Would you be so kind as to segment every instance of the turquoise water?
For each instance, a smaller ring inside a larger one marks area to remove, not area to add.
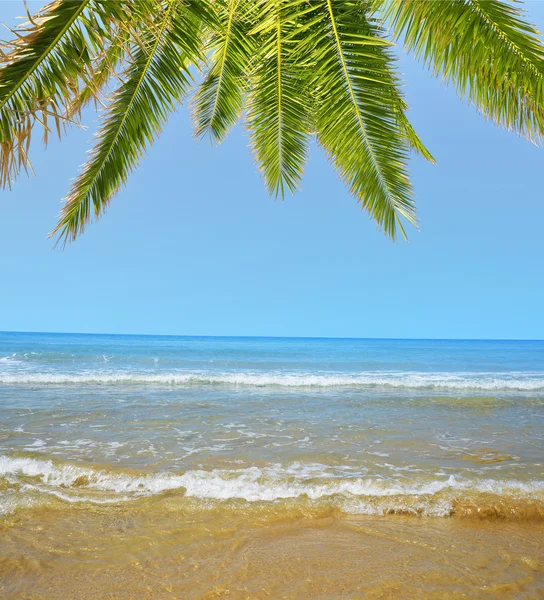
[[[42,502],[130,503],[169,492],[201,502],[278,502],[299,497],[311,502],[332,502],[344,512],[378,514],[400,512],[442,517],[451,515],[458,500],[489,494],[513,501],[544,502],[544,341],[459,341],[182,337],[0,333],[0,512],[8,514]]]

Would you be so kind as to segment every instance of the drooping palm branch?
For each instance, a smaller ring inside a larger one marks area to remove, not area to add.
[[[415,223],[415,209],[407,166],[411,150],[434,161],[409,122],[393,48],[399,43],[453,86],[488,118],[538,143],[544,135],[544,48],[537,30],[525,20],[520,4],[514,0],[143,0],[136,2],[111,2],[103,0],[55,0],[33,16],[0,46],[0,184],[8,187],[22,169],[29,169],[28,155],[33,132],[37,125],[47,139],[52,123],[59,136],[72,122],[78,122],[82,108],[94,99],[103,108],[102,121],[93,150],[67,195],[55,233],[62,242],[74,240],[91,220],[98,218],[126,180],[175,109],[194,91],[191,102],[196,134],[220,143],[241,116],[246,120],[255,159],[270,193],[282,195],[299,187],[311,137],[315,137],[354,196],[390,238],[404,233],[404,222]]]
[[[281,0],[261,0],[257,5],[259,16],[251,33],[257,41],[251,74],[251,83],[247,106],[247,120],[253,151],[269,192],[283,197],[286,188],[293,192],[298,188],[305,164],[311,127],[312,91],[306,72],[310,65],[304,62],[305,57],[300,46],[301,38],[298,25],[303,18],[297,19],[297,3],[288,6]]]
[[[59,233],[62,239],[73,240],[82,231],[93,215],[97,217],[104,211],[111,197],[115,194],[142,157],[148,144],[152,142],[177,104],[183,100],[191,80],[190,65],[202,59],[201,50],[201,22],[191,10],[183,10],[178,0],[168,0],[155,20],[153,26],[143,31],[131,52],[131,58],[120,78],[122,82],[114,93],[110,105],[104,114],[102,125],[90,157],[68,194],[57,226],[53,233]],[[198,2],[190,5],[198,8]]]
[[[204,51],[208,58],[207,72],[195,95],[193,113],[196,136],[201,137],[207,134],[217,141],[221,141],[240,117],[244,101],[244,96],[247,91],[247,74],[253,51],[253,39],[248,35],[251,24],[250,16],[252,3],[247,0],[216,0],[213,7],[216,19],[213,27],[209,28],[205,43]]]
[[[18,36],[13,40],[2,44],[3,55],[0,76],[0,186],[9,185],[21,168],[29,168],[28,151],[33,127],[38,123],[42,125],[45,143],[50,129],[50,120],[59,134],[69,118],[67,108],[70,98],[77,94],[81,81],[85,79],[96,57],[118,32],[118,25],[127,21],[124,8],[116,3],[100,3],[92,4],[92,0],[82,0],[78,2],[65,2],[57,0],[32,17],[28,23],[14,32]],[[77,111],[72,111],[71,117],[77,116]]]
[[[544,49],[537,30],[523,19],[523,13],[518,2],[506,2],[502,0],[474,0],[429,2],[417,0],[405,0],[393,2],[378,0],[383,4],[396,38],[404,42],[404,46],[431,67],[435,74],[454,84],[462,96],[466,97],[485,115],[501,125],[537,142],[541,141],[544,131]]]
[[[318,16],[311,25],[317,29],[313,36],[318,42],[314,51],[317,55],[313,72],[317,93],[316,126],[318,138],[351,191],[389,235],[394,238],[397,228],[404,234],[401,216],[413,223],[415,218],[410,184],[406,168],[408,145],[397,116],[400,107],[393,61],[387,50],[390,44],[370,21],[357,0],[327,0],[316,5]]]

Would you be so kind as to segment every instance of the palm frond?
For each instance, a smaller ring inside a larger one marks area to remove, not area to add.
[[[195,126],[195,134],[199,137],[209,134],[215,141],[220,142],[239,118],[243,105],[248,83],[247,70],[254,49],[253,38],[248,34],[252,24],[249,15],[252,9],[253,0],[215,0],[213,7],[216,19],[214,25],[210,30],[205,50],[208,60],[209,67],[202,83],[194,99],[193,108],[193,118]]]
[[[64,243],[73,240],[93,218],[99,217],[161,130],[169,115],[185,96],[195,71],[205,71],[192,104],[196,134],[221,141],[246,108],[253,151],[269,192],[281,195],[299,186],[307,154],[308,136],[315,135],[351,192],[389,236],[405,235],[404,221],[417,222],[406,165],[410,149],[435,162],[410,123],[385,23],[391,25],[392,35],[478,107],[489,118],[538,142],[544,135],[544,47],[536,29],[526,21],[516,0],[144,0],[132,2],[98,0],[54,0],[13,32],[14,40],[0,43],[0,185],[9,185],[20,170],[29,168],[28,154],[33,128],[41,124],[45,142],[52,127],[60,135],[66,124],[79,118],[82,108],[93,99],[107,105],[93,150],[68,195],[55,231]],[[102,94],[110,80],[117,83],[111,99]]]
[[[105,98],[101,99],[101,93],[111,79],[115,76],[123,61],[127,57],[132,39],[129,31],[125,29],[120,29],[109,45],[97,56],[93,59],[93,66],[81,77],[85,79],[81,87],[70,102],[68,106],[66,114],[69,118],[80,113],[83,108],[93,101],[96,107],[100,105],[104,106]]]
[[[392,81],[392,87],[397,103],[397,118],[399,126],[412,150],[431,163],[436,164],[436,160],[417,134],[406,114],[408,107],[407,103],[402,97],[397,89],[396,84]]]
[[[453,83],[461,95],[479,108],[483,114],[501,125],[535,141],[540,141],[544,133],[544,48],[538,31],[523,18],[523,11],[514,3],[501,0],[443,0],[439,2],[422,2],[418,0],[384,0],[386,18],[391,20],[395,36],[403,41],[406,48],[432,68],[434,73]]]
[[[251,90],[248,103],[248,122],[254,153],[269,192],[283,197],[286,187],[293,192],[297,189],[302,175],[307,153],[310,123],[310,100],[297,50],[300,40],[297,36],[298,26],[297,11],[298,5],[290,0],[261,0],[257,4],[258,12],[255,20],[258,24],[251,33],[257,36],[258,51],[252,63],[251,76]]]
[[[403,133],[411,148],[411,149],[431,163],[436,164],[436,161],[434,157],[419,137],[406,115],[404,111],[400,111],[399,116],[399,124]]]
[[[143,31],[140,38],[131,51],[131,57],[125,70],[120,76],[121,82],[105,115],[95,147],[68,195],[57,226],[51,235],[59,234],[59,240],[65,243],[76,238],[93,217],[99,218],[113,196],[125,182],[176,106],[184,97],[191,79],[190,64],[203,58],[201,54],[201,20],[195,17],[193,9],[198,10],[201,2],[197,3],[174,0],[157,0],[154,7],[155,25]]]
[[[66,122],[66,109],[95,55],[102,52],[110,37],[112,24],[125,10],[116,3],[105,3],[94,0],[56,0],[46,6],[15,32],[16,40],[2,44],[4,52],[0,70],[0,186],[9,185],[21,168],[28,168],[28,152],[32,130],[37,121],[42,125],[46,143],[50,130],[49,119],[59,135]]]
[[[368,4],[355,0],[327,0],[322,3],[316,3],[313,11],[308,15],[310,32],[305,36],[312,43],[307,53],[313,57],[314,65],[306,71],[313,78],[317,99],[315,120],[318,138],[351,191],[384,231],[394,240],[398,231],[405,236],[402,218],[414,224],[415,218],[411,187],[406,168],[408,149],[406,129],[401,126],[399,112],[401,105],[397,91],[398,79],[394,70],[394,62],[388,51],[389,45],[378,26],[367,18]]]

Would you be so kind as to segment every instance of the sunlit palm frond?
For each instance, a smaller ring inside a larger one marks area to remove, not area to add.
[[[122,186],[175,107],[185,97],[193,75],[205,71],[192,102],[196,134],[221,141],[246,109],[253,152],[270,193],[281,195],[298,187],[306,160],[308,137],[314,134],[352,193],[388,235],[404,234],[404,220],[415,224],[415,212],[406,165],[410,149],[435,162],[409,121],[390,38],[401,42],[496,122],[538,141],[544,136],[544,47],[535,28],[526,22],[516,0],[328,0],[140,0],[131,3],[100,0],[55,0],[13,33],[14,40],[0,43],[0,185],[9,185],[21,168],[29,168],[28,153],[33,127],[43,125],[45,141],[52,125],[60,135],[65,124],[79,118],[82,108],[93,99],[106,106],[94,149],[69,193],[55,232],[63,242],[75,239],[89,221],[100,216],[115,192]],[[110,98],[104,93],[111,80],[115,89]]]
[[[486,115],[502,125],[536,141],[544,136],[544,50],[538,31],[523,18],[523,12],[516,3],[499,0],[447,0],[423,2],[419,0],[384,0],[386,15],[391,21],[396,37],[402,40],[405,46],[432,68],[435,73],[454,83],[461,95],[465,96]]]
[[[216,141],[220,142],[240,117],[248,84],[247,70],[254,50],[253,39],[249,34],[252,25],[250,14],[253,8],[253,0],[214,0],[213,7],[215,21],[211,25],[205,49],[209,67],[194,99],[193,114],[196,136],[201,137],[208,134]]]
[[[105,209],[111,198],[125,182],[176,106],[185,96],[191,79],[190,64],[201,59],[201,22],[192,11],[193,2],[166,1],[158,0],[155,4],[155,26],[145,30],[131,51],[131,56],[124,72],[119,75],[121,82],[105,114],[95,147],[71,189],[61,213],[58,225],[53,232],[64,242],[73,240],[93,217],[98,218]]]
[[[306,37],[310,46],[308,53],[315,61],[308,74],[313,78],[317,96],[316,123],[318,138],[351,191],[380,226],[390,237],[395,238],[398,230],[404,236],[403,218],[415,224],[414,204],[406,166],[408,150],[407,136],[399,121],[400,100],[395,87],[399,83],[394,71],[394,62],[388,51],[389,43],[384,40],[377,25],[367,19],[364,3],[356,0],[328,0],[316,4],[313,12],[309,14],[310,28]]]
[[[248,103],[248,120],[253,150],[268,190],[283,197],[286,187],[292,192],[296,190],[301,179],[306,158],[309,137],[311,100],[303,71],[304,67],[297,50],[300,40],[298,36],[298,5],[290,0],[262,0],[256,4],[256,26],[251,33],[257,37],[257,51],[252,63],[251,76],[251,90]]]

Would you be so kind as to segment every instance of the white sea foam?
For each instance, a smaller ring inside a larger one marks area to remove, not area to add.
[[[32,506],[33,502],[28,496],[23,496],[19,494],[7,493],[2,493],[0,496],[0,516],[7,515],[11,513],[20,508],[26,508]]]
[[[357,374],[311,373],[261,372],[236,373],[205,371],[160,373],[144,372],[136,373],[121,371],[90,371],[73,373],[40,373],[22,372],[0,373],[0,384],[11,385],[23,384],[30,385],[101,384],[106,385],[129,384],[141,384],[174,386],[211,385],[303,387],[332,388],[336,387],[391,388],[496,392],[494,391],[544,392],[544,373],[432,373],[410,372],[368,372]]]
[[[13,354],[6,356],[0,357],[0,364],[8,364],[6,365],[18,364],[21,362],[17,357],[17,353],[13,353]]]
[[[500,496],[544,500],[544,481],[481,480],[477,481],[460,480],[452,476],[408,483],[388,479],[356,478],[331,478],[328,468],[321,464],[305,465],[297,463],[288,466],[276,465],[264,468],[252,467],[241,469],[190,470],[182,474],[162,473],[135,475],[97,470],[81,466],[64,464],[58,465],[49,460],[0,456],[0,475],[13,484],[30,485],[35,489],[74,501],[82,501],[79,491],[104,492],[99,497],[82,499],[102,503],[159,494],[169,490],[183,489],[186,497],[219,501],[240,500],[251,502],[268,502],[305,497],[311,500],[334,497],[340,500],[344,509],[349,512],[387,511],[394,506],[401,506],[410,498],[410,509],[417,512],[419,504],[427,506],[426,499],[448,491],[450,498],[458,494],[484,492]],[[444,502],[439,509],[435,501],[433,510],[443,510]],[[33,482],[28,482],[28,478],[35,478]]]
[[[46,444],[47,443],[43,440],[41,439],[37,439],[31,444],[29,444],[29,447],[40,448],[40,447],[44,447]]]

